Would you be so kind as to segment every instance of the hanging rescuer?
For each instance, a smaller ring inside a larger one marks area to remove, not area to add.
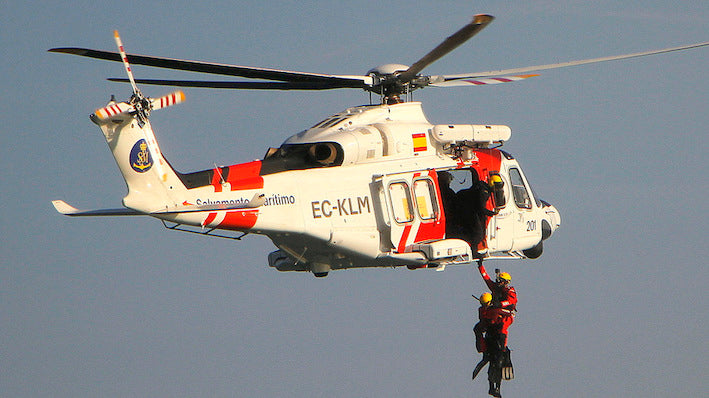
[[[475,344],[477,351],[483,354],[482,360],[474,367],[472,378],[474,380],[483,367],[489,363],[488,374],[489,389],[488,393],[495,397],[501,397],[500,390],[502,380],[512,380],[514,377],[514,371],[510,356],[510,351],[506,346],[506,335],[502,334],[503,321],[507,316],[508,310],[501,308],[492,306],[493,297],[491,293],[485,292],[479,298],[480,306],[478,309],[479,322],[473,328],[476,340]]]
[[[499,311],[491,307],[492,301],[492,294],[485,292],[479,297],[480,306],[478,310],[478,315],[479,321],[473,328],[476,340],[475,342],[476,348],[479,353],[485,353],[487,349],[484,334],[495,325],[500,323],[501,318],[499,315]]]
[[[478,263],[478,269],[483,279],[491,292],[491,306],[496,309],[501,317],[499,322],[502,324],[500,332],[503,336],[505,347],[507,346],[508,327],[514,322],[514,312],[516,312],[517,296],[514,287],[510,285],[511,279],[510,273],[502,272],[497,275],[496,281],[491,280],[484,267],[481,259]]]

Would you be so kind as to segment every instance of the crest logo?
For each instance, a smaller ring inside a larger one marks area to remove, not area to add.
[[[147,148],[147,144],[144,138],[135,143],[130,153],[130,163],[132,168],[137,172],[141,173],[146,172],[152,167],[153,161]]]

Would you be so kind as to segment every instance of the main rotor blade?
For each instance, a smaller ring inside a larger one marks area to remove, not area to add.
[[[130,63],[155,67],[213,74],[289,82],[336,82],[353,84],[372,85],[373,79],[368,76],[330,75],[252,67],[196,61],[131,54],[127,54],[127,58]],[[67,47],[68,48],[53,48],[48,51],[76,55],[93,58],[121,62],[123,61],[118,53],[91,49]]]
[[[493,15],[479,14],[474,16],[473,20],[455,33],[447,38],[435,48],[419,60],[412,65],[404,72],[399,75],[399,79],[404,83],[411,81],[414,78],[426,67],[450,52],[471,38],[490,23],[494,19]]]
[[[337,81],[331,82],[260,82],[234,81],[206,81],[184,80],[141,79],[138,79],[134,81],[140,84],[185,87],[214,88],[225,89],[245,89],[268,90],[322,90],[344,88],[365,88],[364,83],[355,81],[351,82],[341,82]],[[129,80],[124,78],[109,78],[109,81],[129,83]]]
[[[539,76],[538,74],[527,74],[523,75],[510,75],[490,77],[484,77],[460,79],[450,79],[450,80],[431,83],[429,85],[433,87],[445,87],[468,86],[488,85],[512,82],[521,80],[532,77]]]
[[[709,42],[702,42],[693,44],[650,51],[611,56],[551,64],[500,70],[494,71],[478,72],[463,74],[450,75],[432,76],[430,80],[439,81],[443,81],[447,82],[453,80],[498,76],[512,74],[517,74],[536,71],[595,63],[616,60],[626,59],[678,51],[706,46],[709,46]]]

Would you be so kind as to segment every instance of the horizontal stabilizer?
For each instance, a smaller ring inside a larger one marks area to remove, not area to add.
[[[223,203],[204,205],[192,205],[186,204],[183,206],[173,207],[168,210],[154,211],[150,213],[151,215],[184,213],[197,212],[208,212],[232,210],[256,208],[262,206],[265,202],[265,194],[256,193],[252,199],[247,202],[237,203]]]
[[[124,208],[110,209],[80,210],[70,205],[62,200],[54,200],[52,203],[57,211],[63,215],[72,216],[130,216],[145,215],[147,214],[130,209]]]

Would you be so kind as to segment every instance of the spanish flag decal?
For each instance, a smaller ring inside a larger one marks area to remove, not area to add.
[[[412,135],[413,147],[413,151],[416,152],[425,151],[427,150],[427,146],[426,133],[417,133]]]

